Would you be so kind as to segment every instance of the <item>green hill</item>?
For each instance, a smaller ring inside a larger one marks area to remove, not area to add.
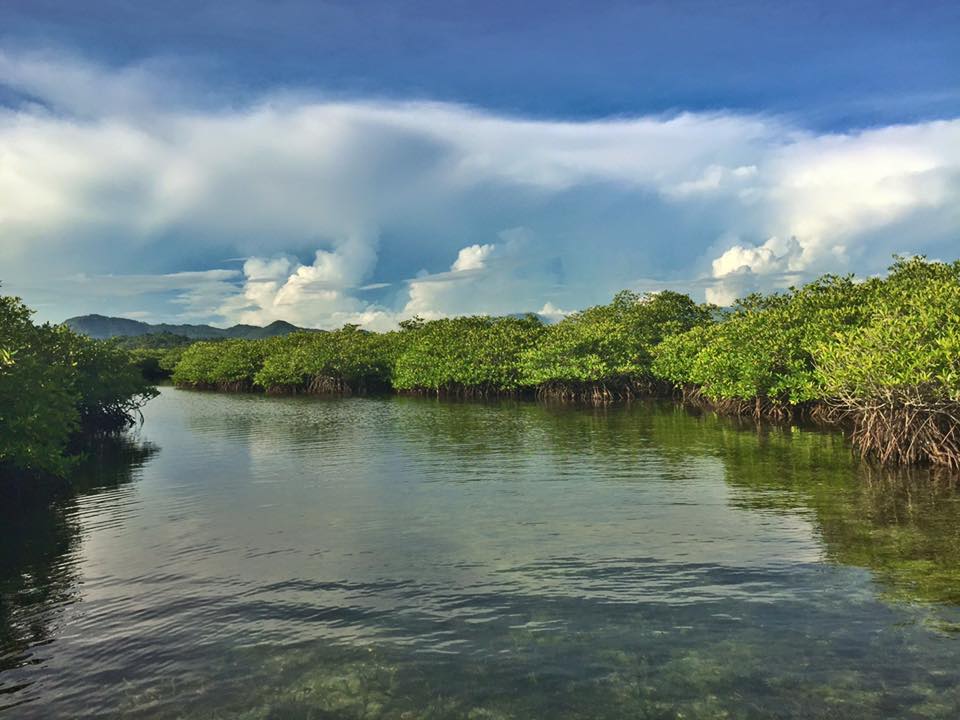
[[[219,328],[208,325],[178,324],[152,324],[127,318],[105,316],[93,314],[69,318],[63,323],[76,332],[97,339],[104,339],[116,337],[136,337],[146,335],[165,333],[181,336],[192,339],[227,339],[231,338],[258,339],[285,335],[303,329],[284,321],[276,321],[264,327],[249,325],[237,325],[227,328]]]

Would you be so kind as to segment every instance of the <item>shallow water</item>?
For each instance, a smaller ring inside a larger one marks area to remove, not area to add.
[[[33,513],[3,512],[0,579],[0,715],[19,718],[632,718],[891,717],[956,718],[960,709],[960,498],[948,482],[919,473],[878,472],[856,461],[839,435],[744,425],[655,403],[602,409],[554,408],[531,403],[461,404],[402,398],[327,400],[189,393],[168,388],[147,407],[145,425],[132,441],[92,459],[80,472],[78,496]]]

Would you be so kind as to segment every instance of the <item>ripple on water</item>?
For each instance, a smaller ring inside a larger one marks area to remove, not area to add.
[[[274,718],[789,717],[956,717],[960,694],[960,616],[954,591],[960,581],[959,505],[949,491],[865,475],[837,435],[748,429],[654,404],[602,410],[546,407],[531,403],[445,403],[405,398],[331,400],[204,394],[166,389],[149,407],[140,439],[157,449],[94,471],[98,479],[78,496],[13,524],[0,558],[0,707],[13,717]]]

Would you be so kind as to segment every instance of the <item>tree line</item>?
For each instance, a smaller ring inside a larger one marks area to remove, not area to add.
[[[380,390],[462,397],[516,395],[599,402],[656,394],[674,394],[685,402],[725,413],[786,420],[803,417],[846,428],[861,452],[886,463],[931,463],[960,469],[960,261],[945,264],[915,257],[897,259],[885,277],[857,281],[851,276],[825,275],[810,283],[778,293],[749,295],[728,308],[696,303],[689,296],[671,291],[644,294],[622,291],[611,302],[576,313],[553,325],[545,325],[536,317],[463,317],[426,321],[416,318],[402,323],[398,331],[371,334],[353,325],[325,333],[295,333],[281,338],[194,343],[184,351],[173,372],[173,382],[184,387],[276,393],[362,393]]]
[[[622,291],[609,303],[578,312],[551,326],[534,316],[410,319],[393,332],[371,333],[351,324],[330,332],[296,332],[282,337],[191,342],[173,335],[134,340],[94,341],[59,326],[33,324],[30,310],[16,297],[0,297],[0,478],[34,474],[64,476],[85,438],[129,427],[154,391],[150,381],[170,373],[176,385],[201,389],[349,395],[388,391],[456,397],[535,396],[548,399],[604,402],[650,395],[673,395],[684,402],[724,413],[785,420],[805,418],[845,428],[860,451],[885,463],[929,463],[960,469],[960,261],[945,264],[918,257],[897,259],[886,276],[857,282],[853,277],[828,275],[785,292],[750,295],[723,309],[694,302],[689,296],[671,291],[644,294]]]

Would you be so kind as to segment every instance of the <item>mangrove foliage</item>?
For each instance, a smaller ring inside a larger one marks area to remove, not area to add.
[[[296,333],[280,338],[197,343],[185,349],[172,377],[180,386],[227,390],[258,390],[276,393],[361,393],[381,390],[465,397],[520,395],[599,402],[653,394],[674,394],[689,403],[724,413],[785,420],[803,417],[845,427],[863,453],[892,464],[931,463],[960,469],[960,262],[946,263],[917,258],[897,259],[886,277],[857,281],[852,277],[824,276],[806,285],[771,294],[752,294],[725,309],[694,302],[689,296],[669,291],[645,294],[622,291],[611,302],[576,313],[555,324],[545,325],[536,317],[462,317],[426,321],[414,317],[392,333],[371,333],[352,325],[332,332]]]
[[[15,484],[30,478],[64,476],[83,447],[84,438],[119,431],[133,424],[145,402],[157,392],[144,378],[133,357],[126,351],[110,342],[93,340],[77,334],[66,327],[33,323],[30,311],[18,297],[0,296],[0,485]]]
[[[169,379],[187,347],[197,341],[188,337],[168,332],[160,332],[134,336],[117,336],[109,340],[113,345],[129,352],[146,380],[159,381]]]

